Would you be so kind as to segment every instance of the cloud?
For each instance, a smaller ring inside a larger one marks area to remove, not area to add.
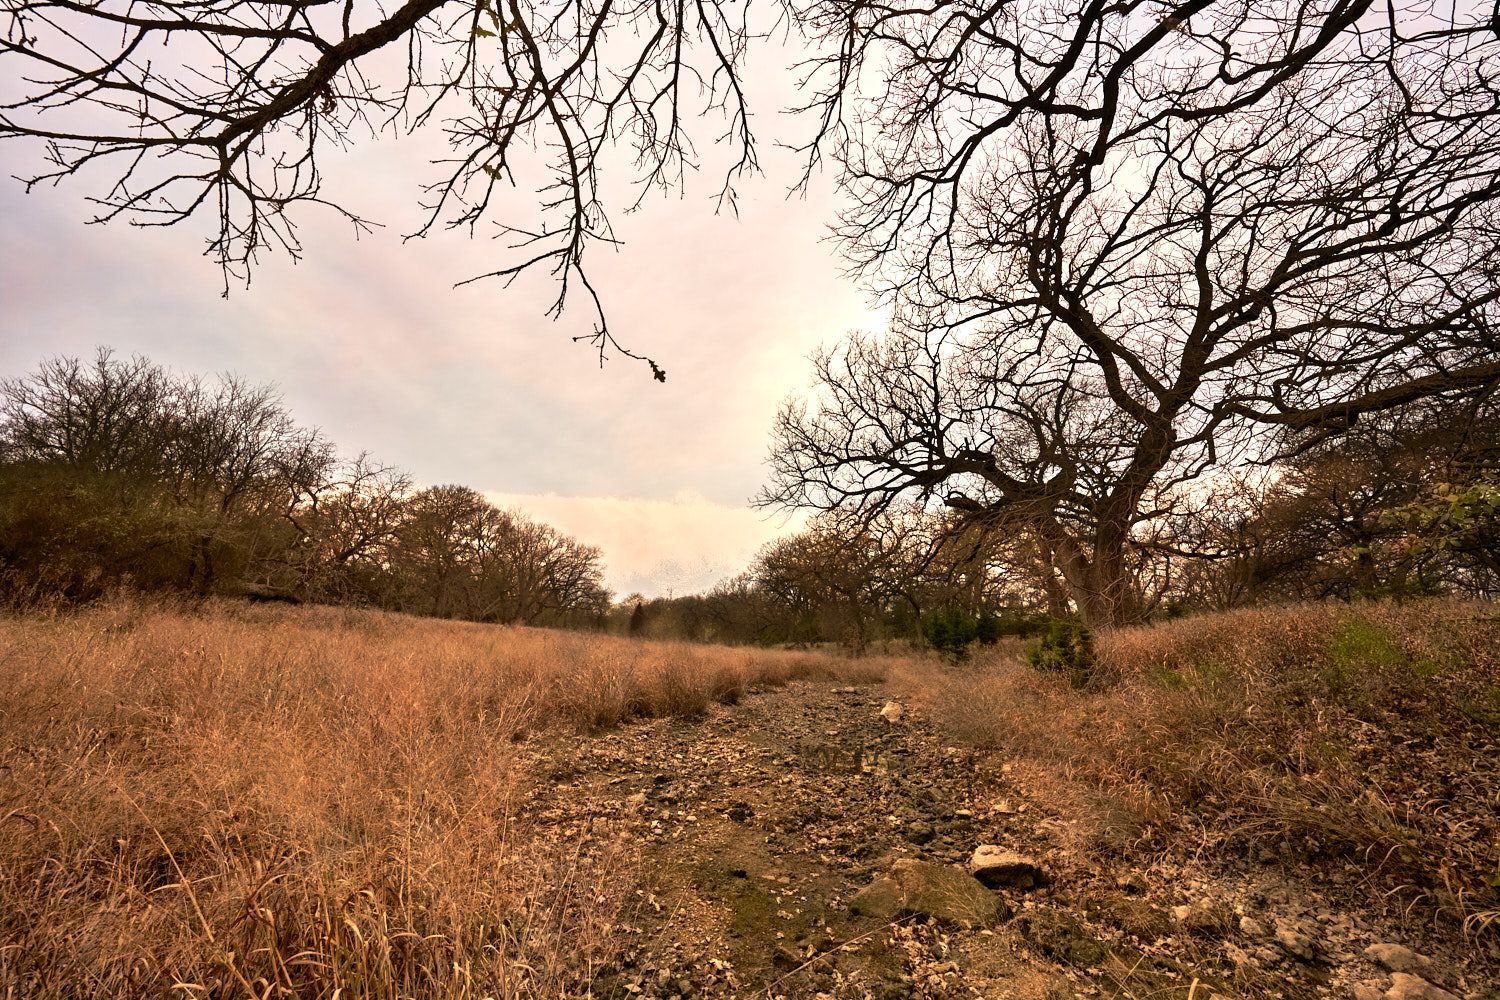
[[[769,540],[800,528],[803,518],[714,502],[689,491],[670,499],[492,493],[486,496],[499,507],[517,509],[587,543],[602,548],[607,584],[619,597],[638,591],[650,597],[698,592],[746,569],[760,547]]]

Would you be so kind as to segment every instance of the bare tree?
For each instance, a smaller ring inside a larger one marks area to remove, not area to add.
[[[247,279],[257,255],[270,246],[298,255],[297,210],[322,205],[364,231],[374,224],[324,185],[323,157],[365,136],[429,129],[441,132],[450,150],[426,187],[419,236],[443,226],[470,230],[499,213],[497,235],[509,241],[509,253],[486,275],[509,281],[530,267],[546,268],[561,282],[551,313],[560,313],[570,294],[580,290],[596,314],[593,333],[584,335],[601,353],[619,349],[583,265],[588,247],[615,243],[601,177],[612,152],[632,161],[639,192],[676,186],[698,158],[688,127],[705,112],[719,113],[724,126],[710,134],[731,149],[720,202],[733,205],[735,180],[758,167],[740,76],[751,31],[747,5],[714,0],[691,3],[601,0],[407,0],[390,10],[374,3],[330,2],[2,0],[0,15],[0,137],[44,142],[47,163],[25,179],[29,186],[87,175],[109,179],[95,200],[99,219],[162,227],[206,215],[214,229],[209,248],[227,283]],[[510,187],[535,189],[527,212],[497,211]],[[643,358],[660,380],[662,368]]]
[[[168,372],[144,358],[116,359],[108,349],[100,349],[89,363],[70,356],[45,360],[33,374],[0,380],[0,461],[43,464],[95,477],[107,477],[131,486],[154,482],[164,471],[164,462],[173,433],[172,408],[179,391]]]
[[[1136,533],[1192,496],[1178,488],[1225,461],[1263,459],[1273,450],[1267,425],[1333,433],[1364,416],[1432,396],[1478,391],[1499,381],[1500,237],[1500,38],[1487,11],[1426,2],[1205,0],[1180,3],[840,3],[814,4],[809,17],[830,42],[812,68],[823,143],[844,163],[854,200],[840,231],[857,269],[898,307],[899,327],[886,339],[858,337],[818,359],[816,396],[787,406],[776,424],[770,503],[879,510],[912,492],[981,518],[1003,515],[1024,522],[1045,547],[1086,619],[1104,625],[1140,619],[1148,603],[1130,567]]]
[[[379,583],[390,563],[392,551],[399,539],[398,532],[414,489],[409,474],[361,455],[306,493],[286,516],[300,535],[293,562],[298,585],[321,597],[336,600],[377,600],[381,597]]]
[[[286,518],[325,481],[333,462],[333,448],[317,430],[297,426],[274,390],[228,376],[207,380],[179,376],[143,358],[121,359],[102,349],[88,363],[67,356],[46,360],[32,374],[0,381],[0,462],[33,483],[33,510],[48,502],[74,522],[51,541],[64,550],[72,546],[109,553],[102,570],[112,574],[133,573],[158,581],[170,574],[205,593],[229,579],[240,577],[258,562],[282,563],[290,528]],[[181,557],[181,574],[167,571]],[[142,561],[154,564],[143,575]]]

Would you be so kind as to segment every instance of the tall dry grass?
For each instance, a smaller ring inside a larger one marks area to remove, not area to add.
[[[1418,904],[1423,911],[1481,926],[1493,923],[1500,898],[1500,608],[1482,603],[1431,601],[1403,606],[1326,604],[1238,611],[1097,635],[1099,662],[1094,683],[1077,691],[1062,676],[1039,673],[1012,657],[991,657],[958,677],[915,674],[910,680],[932,704],[939,721],[961,739],[1014,754],[1046,793],[1091,816],[1086,838],[1094,849],[1218,852],[1293,863],[1354,862],[1368,877],[1372,894]]]
[[[642,642],[328,609],[270,609],[221,604],[189,610],[120,599],[69,617],[0,617],[0,997],[554,997],[576,992],[592,965],[609,955],[634,876],[629,845],[608,836],[561,844],[528,821],[522,803],[527,782],[515,742],[540,726],[594,728],[640,716],[701,713],[711,702],[733,701],[748,689],[812,674],[870,669],[824,656]]]

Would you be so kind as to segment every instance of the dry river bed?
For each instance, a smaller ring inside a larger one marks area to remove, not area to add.
[[[1306,874],[1262,864],[1236,869],[1172,859],[1102,857],[1071,847],[1070,816],[1032,795],[1005,759],[949,745],[909,707],[895,723],[879,714],[892,696],[883,686],[800,682],[713,709],[702,721],[653,720],[595,736],[547,737],[527,744],[536,780],[525,807],[540,836],[577,852],[581,862],[624,852],[641,862],[633,902],[617,919],[618,961],[591,971],[584,995],[615,1000],[633,997],[988,998],[1349,998],[1353,1000],[1500,1000],[1496,945],[1434,938],[1392,913],[1361,912],[1347,888],[1355,872],[1305,883]],[[1044,873],[1039,885],[986,888],[961,870],[979,845],[995,845],[1033,858]]]

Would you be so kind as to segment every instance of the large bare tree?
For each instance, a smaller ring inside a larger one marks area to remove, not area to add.
[[[1412,0],[1199,0],[1195,2],[930,2],[817,4],[817,24],[833,42],[814,67],[823,143],[845,166],[853,203],[839,230],[857,269],[897,306],[898,326],[885,338],[858,336],[818,358],[816,394],[785,407],[776,426],[769,502],[878,511],[913,491],[975,516],[1022,526],[1045,546],[1084,617],[1101,625],[1138,619],[1145,606],[1130,564],[1137,532],[1193,497],[1186,485],[1217,463],[1268,457],[1271,427],[1337,430],[1368,414],[1430,396],[1477,391],[1500,380],[1496,318],[1500,286],[1500,25],[1489,8]]]

